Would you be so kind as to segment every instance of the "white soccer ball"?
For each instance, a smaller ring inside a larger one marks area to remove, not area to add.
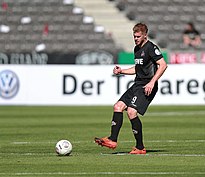
[[[62,156],[69,155],[70,155],[70,154],[72,151],[72,144],[67,140],[59,140],[61,141],[57,142],[56,147],[56,152],[57,154]]]

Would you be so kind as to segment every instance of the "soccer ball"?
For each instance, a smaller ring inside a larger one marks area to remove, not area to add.
[[[57,142],[55,149],[57,154],[62,156],[69,155],[70,155],[70,154],[72,151],[72,144],[67,140],[59,140],[61,141]]]

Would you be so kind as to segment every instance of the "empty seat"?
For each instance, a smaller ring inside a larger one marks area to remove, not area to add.
[[[128,19],[132,20],[136,22],[142,22],[147,23],[147,25],[152,27],[152,31],[154,28],[156,32],[156,37],[158,42],[160,41],[160,46],[166,46],[172,48],[181,48],[174,41],[177,41],[178,35],[182,35],[186,23],[190,22],[194,22],[195,26],[199,26],[199,30],[202,34],[205,34],[204,30],[205,18],[205,5],[204,7],[205,0],[158,0],[154,1],[150,0],[127,0],[122,2],[125,8],[124,11]],[[167,45],[166,39],[173,41],[174,43],[173,45]],[[179,45],[183,41],[178,40]]]
[[[86,49],[98,50],[104,48],[102,49],[108,50],[109,44],[117,53],[117,46],[115,46],[114,40],[105,36],[105,31],[101,31],[101,34],[94,31],[95,27],[94,18],[85,16],[83,9],[76,7],[72,0],[20,0],[16,1],[10,0],[6,0],[5,9],[0,8],[0,25],[4,24],[7,31],[1,32],[0,37],[0,43],[5,45],[4,46],[3,50],[7,52],[30,52],[34,51],[39,44],[43,44],[41,49],[46,52],[53,53],[57,52],[61,53],[66,53],[71,52],[75,53],[80,52]]]

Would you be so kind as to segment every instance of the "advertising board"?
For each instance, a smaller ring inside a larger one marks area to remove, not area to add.
[[[0,105],[111,105],[115,103],[128,87],[130,87],[134,79],[134,75],[123,76],[125,75],[114,76],[112,72],[114,65],[37,65],[1,65],[0,70]],[[181,65],[169,65],[163,76],[159,79],[159,90],[152,104],[168,105],[179,104],[191,105],[194,104],[205,104],[205,64],[183,64]],[[132,65],[121,65],[122,68],[126,68]]]

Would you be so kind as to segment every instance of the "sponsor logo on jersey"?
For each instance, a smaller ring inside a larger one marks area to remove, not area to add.
[[[12,71],[8,70],[3,70],[5,71],[0,72],[0,97],[4,98],[5,99],[9,99],[15,97],[19,90],[19,80],[16,74]]]
[[[135,59],[135,64],[142,65],[143,65],[143,58],[138,58],[140,59]]]

